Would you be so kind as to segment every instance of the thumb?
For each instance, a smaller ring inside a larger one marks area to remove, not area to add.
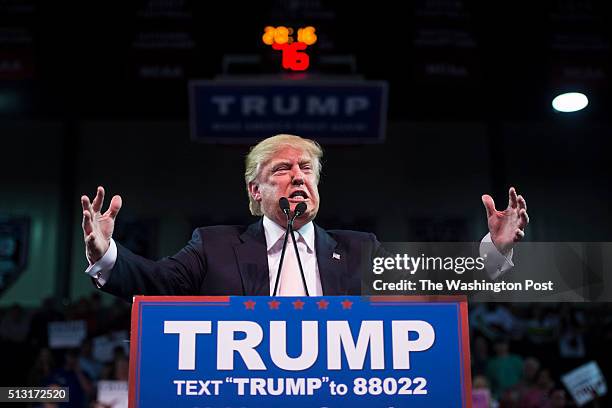
[[[489,195],[485,194],[481,198],[487,214],[487,218],[488,218],[496,212],[495,205],[493,198]]]
[[[116,217],[122,205],[122,200],[120,196],[119,195],[115,195],[112,199],[108,209],[107,214],[114,220]]]

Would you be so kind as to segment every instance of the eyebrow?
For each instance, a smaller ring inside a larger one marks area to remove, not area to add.
[[[286,160],[282,160],[284,161],[273,162],[271,163],[271,167],[274,168],[280,165],[291,165],[291,162]],[[308,164],[312,164],[312,160],[310,159],[301,159],[303,160],[299,160],[298,163],[300,165]]]
[[[291,162],[285,160],[283,161],[274,162],[270,163],[271,167],[274,168],[280,165],[291,165]]]

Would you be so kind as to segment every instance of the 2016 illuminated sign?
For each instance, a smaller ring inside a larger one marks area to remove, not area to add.
[[[278,26],[280,27],[266,26],[262,38],[263,42],[268,45],[271,45],[273,49],[282,51],[282,64],[283,68],[298,71],[305,71],[309,66],[310,60],[309,55],[303,52],[308,46],[314,44],[317,40],[314,27],[308,26],[297,30],[297,42],[293,38],[294,31],[292,27]]]

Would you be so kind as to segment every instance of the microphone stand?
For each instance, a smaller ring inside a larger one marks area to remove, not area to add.
[[[281,273],[283,262],[287,244],[289,231],[291,230],[292,225],[292,221],[290,218],[290,209],[288,201],[284,196],[279,201],[279,205],[281,209],[285,214],[287,218],[287,226],[281,253],[280,261],[278,267],[274,288],[273,292],[273,296],[277,296],[277,292]]]
[[[298,263],[301,276],[306,296],[310,296],[308,290],[302,265],[295,237],[293,231],[293,221],[296,217],[296,215],[294,215],[293,219],[291,220],[290,227],[290,231],[293,244]],[[298,213],[297,208],[295,214],[299,214]]]
[[[293,226],[294,220],[306,211],[306,204],[302,202],[296,206],[293,217],[290,217],[290,209],[288,201],[286,198],[282,197],[279,201],[279,205],[281,209],[287,216],[287,227],[284,240],[276,278],[274,287],[273,296],[277,295],[278,286],[280,278],[289,233],[291,236],[294,248],[306,296],[310,296],[307,286],[304,272],[294,234]]]

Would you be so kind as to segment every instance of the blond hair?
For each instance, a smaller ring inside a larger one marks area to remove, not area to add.
[[[260,202],[254,200],[249,191],[249,184],[257,179],[262,168],[272,157],[277,152],[283,148],[287,147],[291,147],[305,152],[311,156],[314,174],[318,183],[322,166],[321,159],[323,152],[319,144],[315,141],[297,136],[286,134],[280,134],[265,139],[260,142],[251,148],[245,160],[245,180],[247,192],[249,199],[249,208],[252,215],[259,216],[263,215],[261,208]]]

